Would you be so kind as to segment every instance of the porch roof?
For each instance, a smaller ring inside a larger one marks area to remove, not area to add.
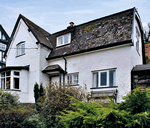
[[[62,67],[57,64],[53,65],[51,65],[47,66],[44,70],[41,71],[44,73],[46,73],[50,75],[54,75],[55,73],[55,75],[60,73],[64,73],[64,70],[61,68]]]

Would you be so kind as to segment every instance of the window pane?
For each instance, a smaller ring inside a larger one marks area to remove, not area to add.
[[[21,54],[24,54],[25,52],[25,44],[23,44],[22,43]]]
[[[114,86],[115,78],[115,70],[111,70],[110,72],[109,70],[109,86]]]
[[[59,37],[58,40],[58,45],[62,45],[63,43],[63,37]]]
[[[6,76],[10,76],[10,71],[8,71],[7,73],[6,71]]]
[[[4,78],[2,79],[1,80],[1,89],[5,89],[5,78]]]
[[[19,89],[19,78],[14,78],[14,82],[13,87],[15,89]]]
[[[1,73],[1,77],[5,77],[5,73]]]
[[[72,84],[72,76],[70,75],[68,76],[67,77],[68,84]]]
[[[68,34],[64,36],[64,44],[70,43],[69,42],[69,34]]]
[[[96,73],[93,73],[93,87],[98,87],[98,72],[94,72]]]
[[[19,76],[20,76],[20,72],[18,72],[14,71],[14,75]]]
[[[74,81],[73,85],[74,84],[78,84],[78,74],[75,74],[73,75]]]
[[[101,86],[106,86],[107,84],[107,72],[101,72]]]
[[[9,77],[7,78],[6,79],[6,89],[10,89],[10,77]]]

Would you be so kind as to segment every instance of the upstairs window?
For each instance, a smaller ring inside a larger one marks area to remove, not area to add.
[[[61,46],[67,44],[69,44],[71,41],[71,33],[70,33],[57,37],[57,46]]]
[[[72,74],[68,74],[67,77],[67,83],[70,85],[78,85],[79,83],[79,74],[78,73],[74,73]]]
[[[19,56],[25,54],[25,42],[19,42],[21,43],[17,44],[16,48],[17,50],[17,56]]]
[[[107,87],[115,86],[116,76],[116,71],[114,68],[113,70],[109,70],[99,71],[93,72],[93,87],[95,88],[108,86]]]

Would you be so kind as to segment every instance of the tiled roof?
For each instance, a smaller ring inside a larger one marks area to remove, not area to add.
[[[52,48],[52,46],[47,38],[48,35],[49,37],[50,33],[49,33],[34,23],[22,15],[20,13],[20,16],[24,21],[29,28],[29,31],[30,29],[39,42],[40,43],[50,48]]]
[[[121,44],[122,42],[126,42],[131,43],[132,27],[133,18],[133,14],[134,8],[118,13],[108,16],[98,19],[79,25],[69,29],[66,29],[62,31],[55,33],[49,36],[50,43],[52,44],[53,48],[47,59],[59,58],[57,57],[65,56],[77,53],[79,53],[82,51],[87,51],[91,49],[95,49],[101,47],[110,46],[116,43],[117,43],[117,45]],[[59,47],[56,47],[56,40],[57,36],[59,36],[70,32],[72,36],[71,43],[67,45]]]

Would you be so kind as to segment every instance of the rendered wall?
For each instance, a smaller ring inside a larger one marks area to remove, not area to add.
[[[25,23],[21,20],[20,21],[17,29],[10,47],[8,52],[7,55],[6,62],[6,66],[23,66],[30,65],[28,73],[26,73],[26,75],[28,74],[28,78],[27,80],[23,80],[23,78],[20,80],[22,81],[20,86],[21,88],[21,101],[28,102],[34,102],[34,94],[33,90],[35,82],[39,82],[39,72],[40,68],[39,51],[40,47],[36,44],[37,41],[31,32],[28,31],[28,28]],[[24,55],[17,57],[16,56],[16,46],[20,41],[25,41],[25,55]],[[24,95],[27,93],[28,93],[28,95]],[[23,72],[24,76],[25,78],[25,75]],[[27,91],[24,91],[25,90]]]
[[[134,65],[133,64],[131,61],[132,57],[132,54],[136,54],[138,53],[133,51],[135,51],[133,46],[121,46],[123,47],[118,47],[105,50],[101,50],[94,52],[90,52],[85,54],[67,57],[66,56],[67,62],[67,72],[70,73],[79,72],[79,85],[82,86],[87,85],[87,88],[88,92],[89,92],[93,90],[94,91],[112,90],[117,89],[118,91],[117,103],[122,101],[122,98],[120,97],[124,96],[131,91],[131,71]],[[92,88],[92,78],[93,76],[92,71],[101,70],[110,69],[112,68],[116,68],[116,86],[119,86],[115,88],[109,88],[93,89],[89,89]],[[64,69],[64,61],[62,57],[61,59],[53,60],[54,61],[50,60],[49,62],[49,65],[58,64]],[[142,63],[141,61],[141,57],[138,57],[136,61],[137,62],[136,65]],[[52,81],[56,81],[56,77],[53,79],[52,77]],[[59,81],[59,79],[57,76],[57,80]]]

